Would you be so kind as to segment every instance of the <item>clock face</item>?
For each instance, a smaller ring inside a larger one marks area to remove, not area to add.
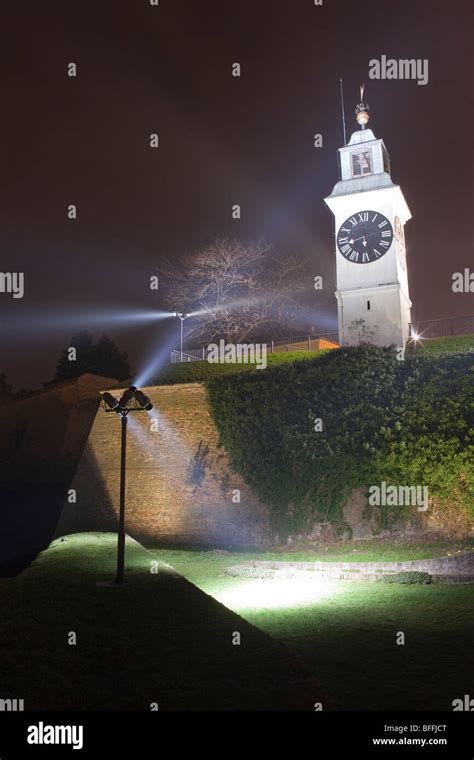
[[[405,248],[404,229],[402,224],[399,218],[395,217],[394,225],[395,243],[398,258],[401,266],[404,271],[406,268],[406,253]]]
[[[341,226],[337,234],[337,245],[340,252],[348,261],[358,264],[364,264],[373,262],[381,258],[389,249],[393,240],[393,231],[392,226],[388,219],[377,211],[366,210],[357,213],[346,220]]]

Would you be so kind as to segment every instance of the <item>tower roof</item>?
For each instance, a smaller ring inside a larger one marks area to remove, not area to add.
[[[348,145],[352,145],[376,140],[376,137],[371,129],[362,129],[354,132],[351,137]]]

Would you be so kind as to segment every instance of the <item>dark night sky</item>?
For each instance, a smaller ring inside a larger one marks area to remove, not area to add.
[[[357,127],[352,117],[360,83],[365,82],[375,135],[384,139],[392,158],[392,178],[401,185],[413,215],[406,230],[413,319],[424,319],[474,313],[473,295],[451,293],[451,274],[472,265],[472,71],[470,2],[430,0],[325,0],[321,8],[306,0],[161,0],[157,9],[144,0],[27,1],[3,11],[0,52],[2,96],[0,131],[2,178],[0,239],[1,271],[25,272],[25,296],[22,300],[0,293],[1,368],[14,383],[34,387],[52,376],[58,352],[75,330],[60,322],[68,312],[158,308],[147,283],[150,272],[163,255],[179,257],[219,235],[269,239],[277,249],[297,250],[312,259],[315,274],[325,275],[325,293],[314,295],[315,326],[325,331],[336,326],[332,216],[322,202],[338,179],[337,149],[342,143],[338,77],[344,76],[348,133]],[[411,81],[369,81],[368,61],[383,54],[395,58],[429,58],[430,81],[426,87]],[[129,353],[136,369],[161,341],[157,327],[119,329],[103,327]],[[233,202],[242,204],[243,219],[233,222],[230,212]],[[79,220],[67,221],[67,204],[77,203]],[[68,78],[65,69],[70,61],[78,64],[78,78]],[[149,149],[148,135],[159,132],[160,149]],[[234,60],[242,64],[241,79],[230,76]],[[314,133],[323,133],[324,149],[313,148]],[[53,318],[57,326],[41,326],[44,318]]]

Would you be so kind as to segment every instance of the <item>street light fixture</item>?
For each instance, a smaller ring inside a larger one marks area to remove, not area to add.
[[[179,318],[180,320],[180,362],[184,361],[183,360],[183,328],[185,319],[187,319],[190,315],[186,313],[182,312],[175,312],[175,316]]]
[[[116,411],[120,407],[120,403],[111,393],[106,392],[102,394],[102,399],[105,407],[107,407],[107,411]]]
[[[119,404],[122,408],[127,408],[131,401],[134,397],[137,390],[137,388],[132,385],[123,393],[120,399]]]
[[[416,356],[416,354],[417,344],[420,339],[420,337],[417,333],[413,333],[412,335],[412,339],[414,342],[414,356]]]
[[[118,401],[112,394],[106,392],[101,394],[104,410],[108,412],[115,412],[121,416],[121,449],[119,527],[118,534],[117,557],[117,569],[115,581],[112,585],[117,586],[122,586],[124,582],[125,548],[125,493],[126,471],[126,449],[127,419],[129,412],[142,411],[149,411],[154,407],[148,396],[134,386],[130,386]]]
[[[153,410],[153,405],[148,397],[140,390],[135,390],[135,398],[141,407],[142,410],[149,411]]]

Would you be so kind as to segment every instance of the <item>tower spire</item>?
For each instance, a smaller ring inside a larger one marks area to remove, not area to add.
[[[368,103],[364,102],[364,94],[365,86],[363,83],[360,87],[360,103],[356,107],[355,111],[356,119],[362,130],[364,130],[370,118],[369,114],[370,108]]]

